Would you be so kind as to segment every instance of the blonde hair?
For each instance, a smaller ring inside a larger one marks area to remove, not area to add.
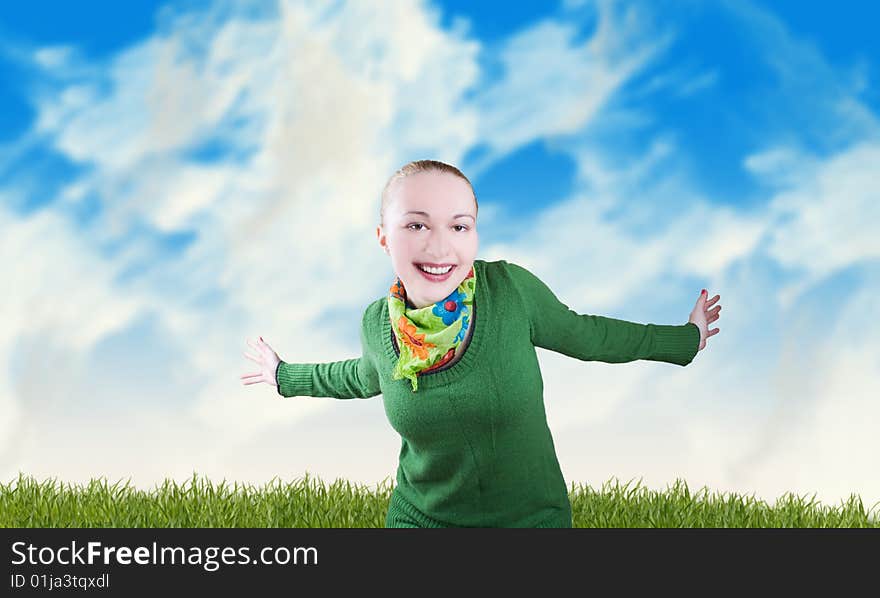
[[[472,193],[477,214],[478,214],[478,205],[476,195],[469,180],[459,169],[452,165],[436,160],[416,160],[408,163],[399,169],[389,178],[384,187],[381,195],[380,218],[380,222],[384,227],[384,214],[389,201],[390,189],[396,181],[410,175],[422,172],[443,172],[452,174],[461,178],[467,183]]]

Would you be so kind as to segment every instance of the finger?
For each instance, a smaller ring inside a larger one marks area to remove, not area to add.
[[[712,323],[718,319],[719,319],[720,316],[716,315],[708,318],[707,319],[707,325]]]
[[[243,385],[248,385],[255,384],[261,382],[261,379],[255,378],[253,379],[249,379],[243,382]]]
[[[260,371],[256,373],[250,373],[241,375],[240,378],[243,379],[257,377],[262,375]]]
[[[258,363],[262,363],[262,360],[244,351],[243,355],[249,359],[250,359]]]
[[[708,331],[708,335],[706,336],[712,336],[718,333],[720,330],[719,328],[715,328]]]
[[[720,295],[716,295],[716,296],[709,300],[707,300],[706,305],[709,306],[713,305],[720,299]]]
[[[249,339],[247,340],[247,344],[258,351],[260,350],[258,343],[254,342]]]

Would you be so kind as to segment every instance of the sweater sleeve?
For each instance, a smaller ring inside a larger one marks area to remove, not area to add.
[[[560,301],[542,281],[528,270],[516,264],[508,263],[511,275],[524,301],[530,324],[531,338],[533,345],[583,360],[616,363],[644,360],[661,361],[684,366],[690,363],[697,353],[700,339],[699,330],[695,324],[673,325],[644,324],[595,315],[579,314]]]
[[[282,361],[277,366],[275,376],[278,393],[284,397],[301,396],[324,397],[344,399],[373,397],[381,393],[378,372],[367,355],[364,330],[362,326],[360,335],[363,353],[360,357],[339,361],[320,363],[289,363]]]

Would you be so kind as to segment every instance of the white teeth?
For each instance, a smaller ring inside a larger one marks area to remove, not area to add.
[[[419,265],[418,267],[422,270],[432,274],[439,275],[445,274],[451,270],[453,266],[448,266],[444,268],[436,268],[423,266]]]

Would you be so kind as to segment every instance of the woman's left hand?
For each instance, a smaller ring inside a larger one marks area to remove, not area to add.
[[[720,316],[721,305],[715,306],[712,310],[708,309],[720,299],[720,294],[709,300],[706,299],[708,295],[707,291],[703,289],[689,318],[689,322],[696,324],[700,331],[700,341],[698,351],[703,349],[706,345],[707,338],[716,334],[720,331],[719,328],[708,330],[708,325],[717,320]]]

